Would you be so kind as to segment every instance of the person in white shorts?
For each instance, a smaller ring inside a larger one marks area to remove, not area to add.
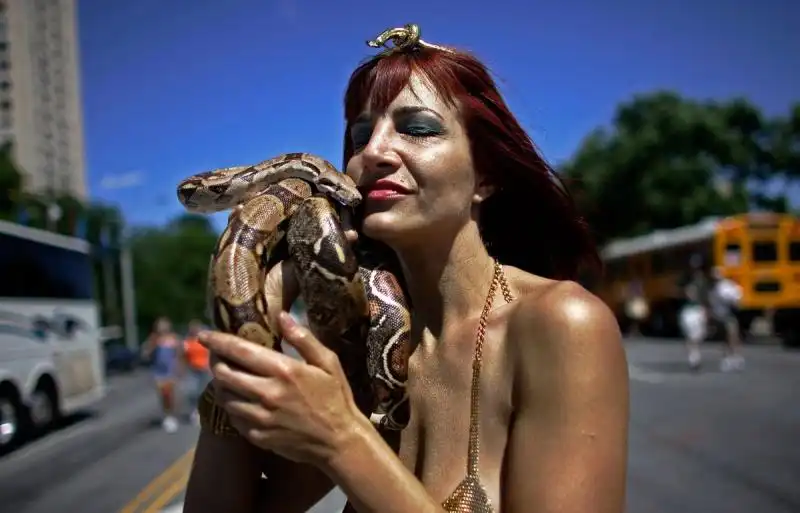
[[[691,264],[692,269],[688,280],[684,287],[686,301],[679,314],[679,324],[685,338],[689,367],[695,370],[700,368],[702,361],[700,350],[700,345],[707,336],[708,330],[708,293],[709,283],[699,258],[693,258]]]

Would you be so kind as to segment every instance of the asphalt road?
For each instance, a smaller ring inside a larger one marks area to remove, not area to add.
[[[800,386],[800,353],[788,353],[777,347],[746,347],[747,368],[743,373],[725,374],[717,369],[720,345],[710,344],[704,350],[706,364],[700,373],[688,372],[680,344],[639,339],[627,342],[632,390],[628,500],[628,513],[786,513],[800,511]],[[75,424],[0,459],[0,510],[11,513],[61,513],[68,511],[99,513],[181,512],[182,492],[198,430],[185,423],[176,434],[167,434],[158,427],[155,396],[145,374],[112,379],[110,392],[96,416]],[[313,509],[314,513],[340,512],[345,499],[335,491]]]
[[[66,512],[99,513],[159,511],[182,493],[182,486],[175,488],[176,474],[185,474],[191,461],[187,457],[168,475],[157,483],[163,486],[151,487],[147,496],[136,499],[137,507],[123,510],[149,483],[193,447],[197,436],[197,429],[185,423],[177,433],[167,434],[159,426],[157,396],[145,372],[110,378],[108,394],[94,413],[0,458],[0,510],[4,513],[62,513]]]

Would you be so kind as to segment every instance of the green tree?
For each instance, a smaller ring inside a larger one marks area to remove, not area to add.
[[[138,314],[140,328],[145,334],[159,316],[166,315],[178,326],[184,325],[193,318],[203,318],[206,311],[206,284],[209,260],[218,236],[208,217],[188,215],[178,217],[162,228],[150,227],[137,229],[130,239],[132,249]]]
[[[791,186],[797,187],[800,183],[800,103],[796,103],[790,110],[789,115],[773,120],[773,135],[771,143],[772,153],[777,178],[782,181],[777,187],[785,189]]]
[[[83,223],[83,235],[86,239],[95,249],[94,267],[95,287],[96,296],[101,306],[101,321],[103,325],[122,325],[124,321],[121,288],[120,250],[123,243],[123,233],[125,229],[125,222],[122,214],[118,207],[100,202],[93,202],[77,208],[77,214],[76,223]],[[69,199],[61,199],[68,207]],[[64,215],[62,219],[68,217]]]
[[[75,236],[78,232],[78,225],[85,216],[87,208],[83,202],[71,195],[62,193],[54,196],[51,201],[60,208],[60,217],[52,228],[58,233],[70,236]]]
[[[788,201],[783,195],[770,195],[766,186],[776,175],[775,137],[776,125],[773,120],[766,120],[756,107],[741,99],[722,102],[690,100],[672,92],[656,92],[638,96],[619,106],[611,126],[597,129],[587,136],[572,159],[562,166],[561,172],[576,192],[576,198],[601,241],[694,223],[708,216],[741,213],[752,207],[785,211]]]

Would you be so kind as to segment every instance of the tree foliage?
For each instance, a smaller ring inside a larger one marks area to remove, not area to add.
[[[784,190],[779,194],[770,193],[775,180],[794,181],[799,180],[798,153],[800,108],[796,107],[788,118],[768,119],[753,105],[741,98],[724,102],[691,100],[672,92],[656,92],[646,95],[640,95],[619,106],[610,127],[597,129],[587,136],[574,156],[560,170],[573,187],[578,202],[601,241],[694,223],[708,216],[723,216],[758,209],[785,211],[790,203]]]
[[[209,218],[192,215],[182,215],[162,228],[151,227],[138,229],[131,237],[136,285],[138,315],[141,328],[146,331],[159,316],[166,315],[179,326],[195,318],[203,318],[206,308],[206,281],[210,256],[218,236],[212,226]]]

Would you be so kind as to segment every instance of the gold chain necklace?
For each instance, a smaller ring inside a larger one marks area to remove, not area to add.
[[[488,321],[488,317],[494,302],[494,297],[497,287],[500,286],[504,298],[507,303],[513,301],[513,297],[508,286],[503,270],[502,265],[496,260],[494,260],[494,272],[485,303],[479,321],[476,337],[475,352],[473,364],[473,368],[480,367],[482,360],[482,355],[486,326]]]
[[[510,303],[514,300],[505,277],[502,266],[498,261],[494,259],[494,270],[493,277],[479,321],[476,335],[475,350],[472,366],[473,370],[471,386],[471,411],[469,443],[470,448],[468,458],[468,474],[474,476],[478,475],[479,453],[479,426],[480,404],[479,398],[480,392],[480,376],[482,367],[483,351],[488,317],[494,302],[494,295],[499,285],[506,302]]]

